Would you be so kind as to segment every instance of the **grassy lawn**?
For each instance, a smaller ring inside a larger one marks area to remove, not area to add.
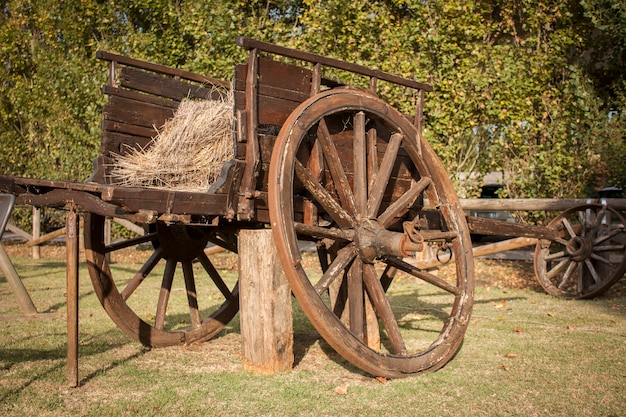
[[[242,370],[238,316],[217,338],[203,344],[150,350],[133,341],[116,328],[96,299],[84,263],[81,269],[80,308],[79,389],[66,387],[65,276],[62,249],[44,248],[42,260],[32,260],[16,247],[6,248],[40,312],[59,314],[38,320],[18,320],[19,311],[5,277],[0,274],[0,396],[0,415],[5,416],[161,416],[165,415],[204,416],[308,416],[441,416],[445,415],[468,416],[623,416],[626,409],[626,287],[623,279],[606,294],[594,300],[568,301],[544,295],[532,277],[532,263],[522,262],[477,260],[477,288],[472,322],[460,353],[442,370],[398,380],[381,381],[364,374],[344,361],[323,342],[295,305],[295,370],[270,376],[250,373]],[[137,270],[132,259],[115,264],[115,268]]]

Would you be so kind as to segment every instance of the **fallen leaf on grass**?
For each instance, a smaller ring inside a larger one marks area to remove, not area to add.
[[[339,395],[347,395],[348,393],[348,387],[346,386],[339,386],[335,388],[335,393]]]
[[[518,327],[514,329],[514,332],[517,333],[522,333],[523,331],[524,330],[520,327]]]
[[[550,317],[554,317],[554,313],[550,312],[549,312],[546,314]]]
[[[568,325],[567,328],[568,331],[573,331],[577,329],[572,325]]]
[[[386,384],[387,382],[387,378],[379,376],[375,378],[378,382],[382,384]]]
[[[502,368],[503,370],[508,371],[510,370],[510,367],[507,365],[503,365]]]
[[[513,353],[508,353],[504,355],[506,356],[504,357],[509,358],[517,358],[518,355]]]

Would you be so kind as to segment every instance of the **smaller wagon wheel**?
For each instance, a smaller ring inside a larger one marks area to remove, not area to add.
[[[339,88],[321,93],[302,103],[289,117],[282,127],[274,146],[270,165],[268,203],[273,234],[283,268],[301,308],[321,335],[335,350],[352,364],[373,375],[395,378],[444,366],[459,349],[468,324],[473,302],[473,262],[470,237],[463,212],[445,170],[427,143],[419,141],[419,134],[409,120],[376,96],[359,89]],[[455,258],[454,277],[442,278],[421,269],[406,261],[401,242],[411,245],[445,244]],[[318,249],[319,265],[301,254],[300,245],[304,241],[313,242]],[[435,226],[429,229],[428,215],[436,219]]]
[[[161,347],[206,340],[216,335],[239,311],[237,283],[227,284],[205,252],[206,244],[210,242],[232,252],[236,252],[237,246],[235,231],[220,233],[211,227],[175,225],[168,225],[160,221],[144,236],[108,245],[104,245],[104,217],[89,212],[85,217],[85,248],[90,276],[97,296],[108,314],[118,327],[134,339],[147,346]],[[111,268],[106,255],[124,248],[135,247],[149,242],[150,250],[146,251],[147,260],[135,271],[124,273]],[[164,261],[164,268],[158,267],[159,262]],[[177,276],[177,270],[182,272],[182,277]]]
[[[551,221],[547,227],[558,232],[557,240],[540,240],[536,247],[534,259],[535,273],[540,283],[547,293],[559,297],[577,299],[591,298],[602,293],[623,276],[626,269],[626,221],[619,212],[605,205],[595,204],[587,204],[566,210]]]

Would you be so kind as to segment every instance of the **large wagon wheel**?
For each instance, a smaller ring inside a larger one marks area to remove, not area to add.
[[[423,141],[419,143],[417,130],[405,117],[377,97],[361,90],[341,88],[324,92],[304,102],[290,116],[282,127],[274,147],[270,166],[269,203],[271,223],[280,258],[293,292],[304,312],[321,335],[335,350],[355,366],[377,376],[400,377],[417,372],[437,369],[446,364],[459,348],[467,327],[473,303],[473,262],[470,237],[463,213],[447,175],[431,148]],[[419,247],[421,238],[425,245],[435,241],[447,246],[456,260],[456,277],[447,281],[404,261],[404,249],[412,250]],[[317,244],[321,267],[317,271],[301,253],[298,241],[313,241]],[[436,230],[424,230],[426,212],[436,218],[440,225]],[[375,314],[378,320],[367,319]]]
[[[544,290],[553,296],[577,299],[590,298],[601,294],[622,277],[626,269],[626,221],[616,210],[601,204],[589,204],[571,208],[560,214],[548,224],[548,228],[555,230],[559,237],[555,240],[542,240],[537,243],[534,257],[535,273]]]
[[[173,225],[158,222],[146,236],[115,243],[107,246],[104,242],[104,216],[87,213],[85,220],[85,246],[89,272],[97,296],[108,314],[120,329],[142,344],[153,347],[161,347],[206,340],[217,334],[239,311],[237,284],[227,285],[204,251],[207,243],[211,242],[235,253],[237,246],[234,232],[220,234],[210,227]],[[149,256],[143,265],[133,274],[118,273],[115,277],[107,260],[107,254],[128,247],[133,247],[151,241]],[[183,291],[177,291],[174,282],[177,269],[182,270]],[[163,259],[165,265],[162,272],[156,265]],[[161,286],[147,284],[155,279]],[[147,298],[148,305],[138,305],[140,299],[145,303]]]

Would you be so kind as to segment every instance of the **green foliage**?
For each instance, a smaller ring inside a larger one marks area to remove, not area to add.
[[[2,2],[0,33],[0,86],[0,172],[5,174],[84,179],[91,171],[91,161],[98,153],[100,112],[103,100],[100,88],[106,71],[93,57],[98,48],[230,80],[236,63],[245,61],[246,53],[233,42],[240,34],[334,57],[433,84],[436,89],[427,95],[425,111],[425,138],[432,143],[461,193],[470,195],[478,183],[465,180],[467,172],[481,175],[494,170],[507,173],[507,194],[516,197],[574,197],[594,194],[596,188],[610,184],[626,185],[624,122],[626,106],[626,21],[623,1],[585,0],[580,2],[533,0],[465,1],[382,0],[366,2],[351,0],[292,0],[216,1],[128,0],[66,2],[14,0]],[[380,82],[379,94],[407,113],[415,111],[412,92]],[[332,72],[326,75],[365,87],[369,81],[342,72]]]

